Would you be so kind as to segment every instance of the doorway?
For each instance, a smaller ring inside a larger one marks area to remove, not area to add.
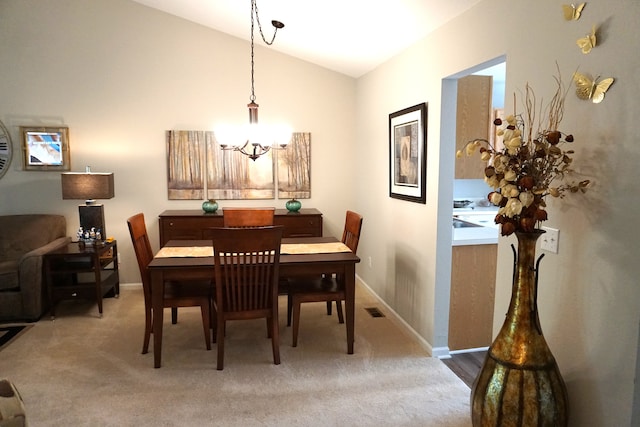
[[[460,244],[458,232],[451,248],[442,248],[443,253],[447,250],[451,260],[451,274],[448,286],[448,299],[447,343],[450,354],[486,349],[492,340],[494,291],[495,283],[495,266],[497,262],[497,240],[498,232],[495,228],[496,244]],[[457,141],[460,134],[465,139],[465,125],[469,133],[468,141],[478,136],[477,128],[486,125],[487,139],[490,139],[491,126],[496,110],[504,110],[506,65],[505,58],[501,57],[452,75],[443,81],[443,114],[446,107],[450,113],[451,120],[443,122],[443,135],[448,135],[448,148],[455,150],[451,141]],[[467,165],[467,170],[477,169],[477,176],[459,171],[465,168],[456,167],[457,172],[448,178],[453,181],[451,208],[453,217],[453,201],[471,201],[471,207],[475,204],[481,205],[491,190],[484,181],[480,161],[476,158],[472,165]],[[484,91],[482,97],[490,97],[484,104],[475,101],[473,96],[465,96],[462,92],[474,87]],[[472,110],[483,105],[481,115],[486,113],[485,122],[474,124]],[[488,272],[481,274],[477,274],[477,268],[483,268]],[[479,277],[487,277],[484,282],[476,280]],[[486,85],[490,87],[487,95]]]

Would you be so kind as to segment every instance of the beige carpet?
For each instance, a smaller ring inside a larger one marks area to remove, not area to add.
[[[44,318],[0,352],[0,375],[13,381],[24,398],[30,426],[377,426],[469,426],[469,388],[439,360],[429,357],[419,345],[389,317],[371,317],[364,308],[374,306],[384,310],[366,290],[357,288],[355,355],[346,355],[345,326],[338,324],[336,315],[327,316],[324,303],[303,305],[298,348],[291,347],[291,332],[286,326],[286,300],[281,299],[281,365],[274,366],[264,320],[228,323],[224,372],[215,370],[216,346],[206,352],[198,309],[181,309],[177,326],[171,324],[166,310],[162,367],[154,370],[152,353],[142,355],[143,305],[141,288],[123,286],[120,299],[105,299],[103,319],[97,318],[97,306],[79,301],[64,302],[59,306],[55,322]]]

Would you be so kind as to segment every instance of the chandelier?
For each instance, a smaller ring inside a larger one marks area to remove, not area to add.
[[[273,44],[278,30],[285,26],[282,22],[275,20],[270,21],[275,29],[271,41],[266,41],[258,15],[256,0],[251,0],[251,89],[250,102],[247,106],[249,110],[249,123],[241,127],[225,126],[218,127],[215,132],[216,139],[222,150],[228,150],[237,151],[247,156],[254,161],[259,157],[267,153],[272,148],[286,148],[291,138],[291,130],[284,126],[266,126],[258,123],[258,106],[256,102],[254,79],[254,22],[257,22],[259,31],[263,41],[269,46]]]

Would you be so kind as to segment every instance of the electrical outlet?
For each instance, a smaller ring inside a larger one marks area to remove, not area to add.
[[[541,249],[554,253],[558,254],[559,236],[559,230],[547,227],[542,227],[542,229],[546,231],[541,237]]]

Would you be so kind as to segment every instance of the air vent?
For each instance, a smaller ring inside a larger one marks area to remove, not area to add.
[[[364,309],[372,316],[370,317],[385,317],[383,313],[376,307],[369,307]]]

